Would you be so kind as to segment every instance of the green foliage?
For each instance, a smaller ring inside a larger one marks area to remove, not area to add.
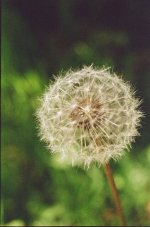
[[[140,96],[143,96],[147,105],[149,100],[148,72],[148,68],[146,64],[148,57],[147,51],[142,43],[141,51],[137,48],[138,43],[134,45],[135,49],[131,48],[134,38],[137,34],[133,33],[128,27],[123,31],[117,28],[107,29],[107,21],[102,20],[103,26],[98,28],[95,22],[90,22],[91,16],[87,21],[89,26],[85,34],[82,30],[82,26],[86,24],[83,17],[80,25],[80,20],[75,18],[75,10],[79,3],[82,5],[82,1],[60,1],[60,4],[50,1],[41,1],[43,9],[48,9],[48,13],[49,23],[51,23],[51,8],[56,10],[54,14],[59,15],[59,24],[56,19],[55,28],[60,24],[59,30],[55,29],[51,31],[47,31],[44,22],[40,27],[36,21],[37,27],[30,27],[31,18],[28,25],[28,14],[22,12],[22,8],[15,8],[15,4],[12,7],[11,3],[17,1],[5,1],[3,12],[2,43],[2,136],[2,225],[9,226],[38,226],[85,225],[89,226],[96,225],[118,225],[118,220],[108,184],[103,169],[95,166],[88,170],[84,170],[77,167],[72,167],[67,163],[63,163],[55,156],[48,153],[45,144],[41,143],[38,136],[37,125],[35,114],[38,104],[38,100],[49,80],[48,76],[71,67],[78,67],[84,64],[89,64],[114,66],[117,71],[122,72],[127,75],[126,78],[137,84],[140,90]],[[148,130],[148,124],[149,120],[147,120],[144,126],[141,137],[131,152],[126,154],[124,158],[117,163],[111,162],[117,186],[118,186],[127,221],[129,225],[148,225],[150,212],[149,192],[150,184],[148,173],[149,172],[150,152]],[[91,3],[95,9],[93,16],[102,9],[97,9],[97,1],[87,1],[86,10],[90,11]],[[38,1],[34,1],[34,5],[30,7],[38,10],[39,5]],[[19,2],[24,5],[27,1],[18,1],[16,7],[19,6]],[[44,17],[46,13],[40,11],[40,18]],[[141,5],[136,5],[137,12],[141,9]],[[104,8],[103,0],[100,8]],[[145,108],[148,114],[149,111]]]
[[[4,225],[5,226],[25,226],[24,222],[21,220],[17,219],[15,220],[14,220]]]

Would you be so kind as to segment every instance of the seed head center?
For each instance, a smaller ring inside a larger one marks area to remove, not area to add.
[[[102,119],[104,114],[102,109],[102,105],[100,101],[91,97],[85,97],[87,98],[83,98],[77,101],[76,105],[73,105],[73,107],[71,111],[70,116],[71,120],[75,122],[75,125],[79,128],[81,128],[85,130],[89,130],[94,127],[95,128],[96,128]]]

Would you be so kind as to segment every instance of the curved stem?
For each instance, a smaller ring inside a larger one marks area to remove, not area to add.
[[[105,172],[110,186],[112,193],[116,208],[118,215],[120,219],[120,222],[122,226],[127,226],[126,223],[125,218],[123,213],[123,209],[122,209],[120,200],[118,190],[117,190],[115,182],[113,176],[111,168],[111,166],[107,163],[104,168],[105,168]]]

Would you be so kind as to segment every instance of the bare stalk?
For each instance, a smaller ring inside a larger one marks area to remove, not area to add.
[[[118,215],[120,219],[120,222],[122,226],[127,226],[126,223],[125,218],[123,213],[123,209],[122,209],[120,200],[118,190],[117,190],[115,182],[113,176],[111,168],[112,167],[108,164],[110,163],[107,163],[104,168],[105,168],[105,172],[110,186],[112,193],[116,208]]]

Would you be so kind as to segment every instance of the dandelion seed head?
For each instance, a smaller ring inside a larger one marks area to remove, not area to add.
[[[134,92],[129,83],[124,81],[114,73],[110,73],[109,69],[104,68],[100,69],[96,69],[90,66],[77,71],[68,71],[64,77],[61,76],[57,77],[54,83],[48,87],[44,94],[37,112],[37,116],[39,124],[39,132],[42,140],[46,142],[51,151],[60,153],[61,157],[69,159],[73,164],[77,164],[89,167],[92,163],[97,162],[99,165],[107,163],[111,158],[117,160],[124,154],[124,149],[130,147],[135,138],[138,134],[138,129],[142,115],[142,113],[139,109],[140,101],[135,96]]]

